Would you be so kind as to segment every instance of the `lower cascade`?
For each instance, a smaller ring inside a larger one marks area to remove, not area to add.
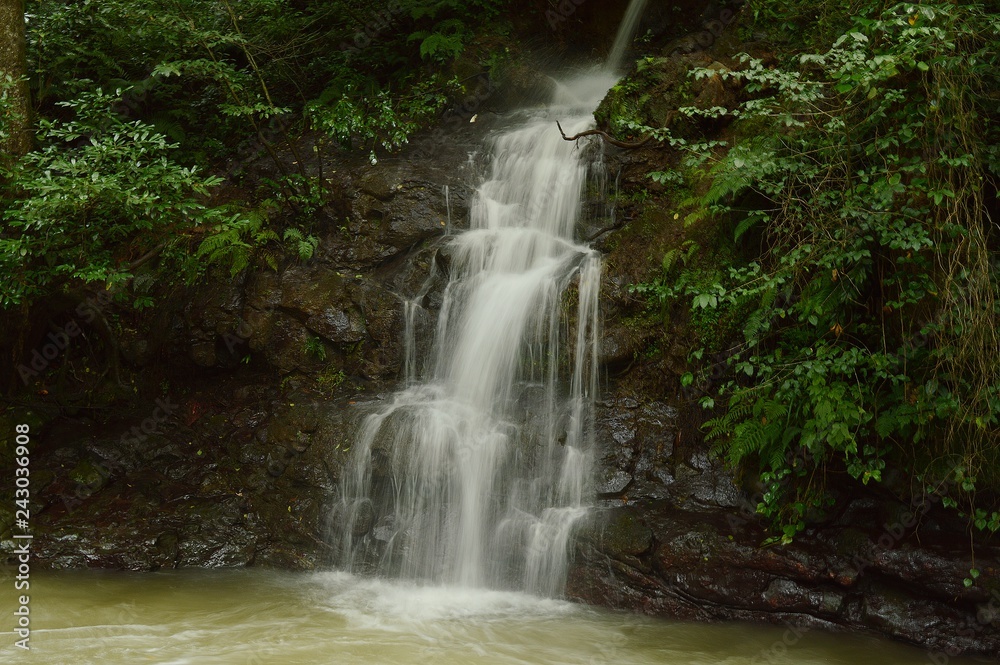
[[[465,586],[517,589],[557,596],[564,586],[571,528],[587,510],[592,443],[592,408],[597,382],[598,298],[602,265],[598,253],[573,239],[591,166],[582,147],[562,139],[554,121],[561,120],[567,132],[580,132],[592,126],[591,113],[614,79],[603,71],[559,85],[552,104],[492,140],[488,176],[479,187],[471,207],[470,229],[448,239],[449,275],[427,357],[417,358],[414,319],[423,313],[415,300],[407,304],[407,384],[384,408],[366,418],[353,450],[336,516],[342,565],[348,570]]]

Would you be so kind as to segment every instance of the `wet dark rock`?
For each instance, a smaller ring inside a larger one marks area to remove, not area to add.
[[[207,384],[193,394],[152,434],[133,435],[144,411],[115,426],[90,439],[74,439],[59,429],[59,439],[37,436],[39,472],[46,461],[54,478],[47,486],[39,485],[33,512],[35,566],[40,569],[91,567],[142,570],[187,566],[234,566],[257,565],[310,569],[328,558],[323,532],[354,427],[354,414],[348,400],[316,401],[303,392],[295,403],[279,399],[275,391],[248,383],[246,378]],[[216,401],[249,386],[239,392],[251,405]],[[183,424],[191,411],[199,414],[196,428]],[[11,541],[3,540],[3,557]]]
[[[395,380],[401,369],[403,300],[421,293],[428,305],[445,283],[432,278],[437,272],[429,246],[437,245],[451,218],[453,227],[464,225],[470,192],[461,175],[468,166],[469,142],[478,142],[483,130],[476,126],[471,134],[463,127],[455,141],[442,143],[437,160],[407,159],[406,152],[373,165],[362,162],[344,170],[331,179],[348,192],[341,209],[331,206],[310,222],[320,239],[315,258],[306,262],[285,262],[276,272],[262,266],[233,280],[221,272],[188,298],[179,321],[172,326],[183,338],[172,343],[185,350],[188,360],[198,368],[235,368],[259,358],[281,374],[316,374],[325,368],[334,373],[341,370],[379,383]],[[155,352],[146,345],[145,356]]]
[[[352,525],[352,534],[356,537],[362,536],[372,530],[374,517],[374,510],[370,502],[366,502],[360,506],[354,516],[354,521]]]
[[[442,233],[447,223],[447,214],[442,187],[429,183],[407,182],[397,186],[398,196],[386,206],[385,216],[380,225],[379,242],[403,250],[413,247],[416,243]]]
[[[727,487],[713,476],[692,469],[691,473],[700,479],[678,478],[689,466],[674,455],[674,445],[678,436],[677,413],[676,409],[661,402],[640,403],[632,397],[613,397],[598,405],[597,418],[598,462],[601,494],[606,498],[617,493],[626,504],[635,496],[662,498],[672,496],[681,499],[692,498],[703,503],[731,502]]]
[[[667,501],[654,501],[606,511],[580,533],[578,560],[571,572],[567,595],[577,600],[677,617],[705,620],[732,619],[781,622],[794,615],[796,624],[871,630],[929,648],[976,653],[996,653],[1000,645],[1000,635],[980,619],[992,619],[996,615],[982,613],[976,604],[929,592],[927,585],[911,583],[907,568],[880,567],[875,562],[901,551],[929,575],[961,582],[961,543],[953,543],[941,550],[904,543],[897,550],[878,547],[878,534],[872,534],[849,551],[837,553],[830,547],[840,535],[837,529],[819,536],[802,535],[792,545],[761,547],[767,533],[754,519],[740,519],[720,509],[679,509]],[[996,562],[1000,548],[990,547],[977,551],[977,560]],[[861,564],[861,574],[844,573]],[[876,554],[871,560],[864,558],[865,550]],[[630,511],[627,521],[623,521],[622,510]],[[1000,592],[993,603],[1000,607]]]
[[[280,459],[269,459],[267,463],[267,470],[270,475],[275,477],[279,477],[283,474],[286,467],[284,460]]]
[[[359,180],[358,187],[359,191],[374,197],[382,201],[388,201],[394,197],[396,192],[395,188],[388,180],[384,174],[378,171],[371,171],[364,176]]]
[[[633,479],[631,474],[620,469],[605,468],[603,471],[603,476],[598,483],[597,488],[598,494],[619,494],[626,489]]]
[[[600,356],[600,363],[610,368],[620,368],[634,361],[647,345],[650,337],[646,335],[640,335],[624,326],[611,324],[603,335]]]
[[[824,626],[873,630],[892,637],[935,648],[987,653],[1000,646],[1000,635],[985,631],[976,605],[939,594],[926,584],[914,584],[911,575],[914,566],[896,568],[876,563],[901,554],[917,568],[942,580],[961,581],[961,544],[954,542],[943,550],[904,543],[897,549],[879,548],[877,532],[858,542],[856,532],[838,529],[811,536],[802,535],[791,546],[760,546],[767,534],[757,521],[719,508],[696,509],[676,506],[669,501],[644,501],[628,508],[608,510],[580,534],[578,558],[569,578],[568,595],[578,600],[624,608],[638,608],[650,613],[701,620],[733,619],[781,622],[794,615],[802,626],[813,620]],[[649,533],[652,543],[613,535],[622,531],[622,510],[631,511],[625,534]],[[993,563],[1000,551],[994,547],[976,553]],[[969,627],[982,627],[963,638]],[[843,547],[842,536],[853,545]]]
[[[637,511],[630,507],[611,509],[603,512],[600,517],[587,524],[581,530],[579,538],[593,542],[600,551],[609,553],[618,558],[625,556],[634,556],[648,553],[653,543],[653,533],[641,520]]]

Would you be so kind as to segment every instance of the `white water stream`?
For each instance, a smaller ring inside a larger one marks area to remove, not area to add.
[[[648,0],[632,0],[621,23],[613,46],[608,59],[608,68],[613,71],[619,71],[622,66],[625,54],[638,27]]]
[[[561,81],[548,108],[525,114],[524,122],[490,140],[488,174],[472,202],[468,230],[452,237],[445,251],[449,264],[449,276],[428,357],[420,359],[415,332],[424,292],[406,304],[405,388],[363,423],[343,485],[336,517],[341,563],[346,570],[463,586],[513,589],[558,596],[565,583],[570,534],[575,523],[585,514],[591,493],[592,405],[597,391],[598,299],[602,266],[599,254],[575,238],[594,152],[562,138],[555,124],[558,119],[569,135],[593,127],[592,112],[617,78],[612,65]],[[634,0],[613,51],[619,59],[638,22],[645,0]]]
[[[590,406],[596,393],[597,309],[602,261],[597,253],[573,239],[590,167],[580,146],[563,140],[554,123],[559,118],[570,133],[590,127],[592,110],[614,80],[603,71],[562,84],[553,105],[493,139],[490,172],[472,203],[470,229],[449,242],[450,274],[428,359],[417,358],[414,320],[420,313],[416,300],[406,304],[406,388],[394,396],[390,405],[367,419],[354,452],[341,503],[343,564],[349,569],[374,568],[381,573],[454,584],[524,589],[545,594],[559,593],[565,574],[567,542],[573,523],[586,512],[590,467]]]

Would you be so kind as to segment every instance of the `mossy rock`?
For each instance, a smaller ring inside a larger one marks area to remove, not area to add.
[[[97,466],[93,461],[86,459],[80,462],[70,471],[69,478],[78,488],[86,488],[90,494],[100,489],[106,484],[108,477],[106,470]]]
[[[616,558],[625,555],[637,556],[651,551],[653,544],[653,531],[643,523],[636,512],[628,508],[611,510],[606,517],[607,521],[603,526],[598,535],[599,548],[611,556]]]

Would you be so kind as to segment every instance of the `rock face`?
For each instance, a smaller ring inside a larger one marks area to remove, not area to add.
[[[934,496],[910,506],[886,492],[846,483],[830,515],[796,536],[791,545],[767,544],[773,535],[755,512],[760,497],[729,473],[712,454],[699,426],[704,417],[697,398],[712,394],[728,370],[724,350],[707,348],[705,333],[692,334],[697,323],[687,311],[652,311],[628,286],[661,277],[664,254],[692,243],[714,248],[717,227],[684,224],[685,211],[667,184],[661,187],[648,177],[672,160],[663,149],[647,147],[631,150],[608,149],[607,162],[619,188],[614,229],[595,238],[595,245],[605,253],[606,270],[602,287],[604,334],[601,359],[610,385],[596,413],[598,507],[579,531],[566,596],[582,602],[689,620],[741,620],[787,623],[799,631],[813,628],[865,630],[930,649],[931,662],[945,662],[956,653],[1000,655],[1000,540],[977,536],[973,545],[966,524]],[[768,64],[775,58],[765,44],[738,43],[735,29],[722,31],[732,14],[700,41],[681,37],[661,47],[660,57],[645,58],[594,112],[600,126],[613,116],[639,115],[649,126],[669,127],[673,135],[702,140],[722,137],[726,129],[709,121],[693,123],[676,112],[679,106],[732,108],[745,93],[722,73],[743,66],[731,55],[745,50]],[[680,387],[690,351],[700,347],[709,361],[702,384]],[[691,81],[693,67],[716,72]],[[969,576],[971,567],[981,571],[974,583]],[[642,192],[638,202],[627,195]]]
[[[39,508],[33,509],[34,553],[38,567],[59,568],[93,567],[144,570],[190,566],[275,566],[285,568],[310,568],[324,561],[324,551],[317,526],[322,524],[335,490],[342,461],[351,443],[345,438],[354,409],[344,401],[317,401],[304,394],[280,396],[273,387],[248,382],[245,377],[158,399],[143,420],[135,418],[119,427],[91,427],[81,422],[58,424],[39,437],[33,451],[34,493]]]
[[[705,452],[704,444],[680,445],[683,411],[662,403],[613,396],[601,405],[598,423],[600,465],[597,481],[603,506],[592,514],[578,535],[576,560],[568,580],[567,597],[583,602],[690,620],[740,620],[786,623],[800,630],[813,628],[865,630],[916,644],[939,654],[979,653],[996,655],[1000,646],[1000,546],[980,542],[975,549],[975,566],[982,572],[975,586],[966,587],[963,581],[973,566],[967,535],[952,515],[938,506],[935,497],[909,507],[876,495],[850,500],[827,523],[799,535],[791,545],[762,545],[770,535],[753,512],[756,501],[735,486],[731,476]]]
[[[461,186],[449,189],[447,199],[442,186],[430,180],[438,174],[428,174],[410,162],[399,158],[375,167],[359,167],[360,175],[350,176],[342,185],[353,193],[346,216],[339,220],[326,211],[316,223],[323,229],[316,257],[304,264],[291,263],[277,271],[253,271],[240,281],[215,280],[191,299],[177,325],[183,332],[182,345],[195,365],[202,368],[231,368],[257,358],[282,374],[340,371],[380,385],[395,380],[401,369],[403,329],[403,299],[415,296],[424,280],[433,275],[430,262],[451,218],[465,220],[467,192]]]
[[[330,562],[326,530],[339,479],[364,404],[378,401],[378,391],[399,381],[404,363],[404,301],[420,294],[419,308],[434,310],[446,267],[437,254],[450,220],[465,223],[470,145],[479,145],[490,116],[484,111],[484,122],[459,132],[446,146],[418,144],[410,152],[374,166],[367,163],[346,163],[339,184],[347,199],[323,211],[310,224],[321,240],[315,256],[306,262],[286,258],[275,268],[248,269],[235,280],[218,270],[197,288],[166,296],[146,334],[124,330],[121,352],[132,378],[114,407],[68,414],[42,400],[36,413],[21,414],[32,426],[32,524],[37,568],[97,567],[142,570],[184,566],[264,566],[310,568]],[[12,551],[13,497],[0,502],[0,554]],[[417,326],[434,318],[426,312],[415,317]]]

